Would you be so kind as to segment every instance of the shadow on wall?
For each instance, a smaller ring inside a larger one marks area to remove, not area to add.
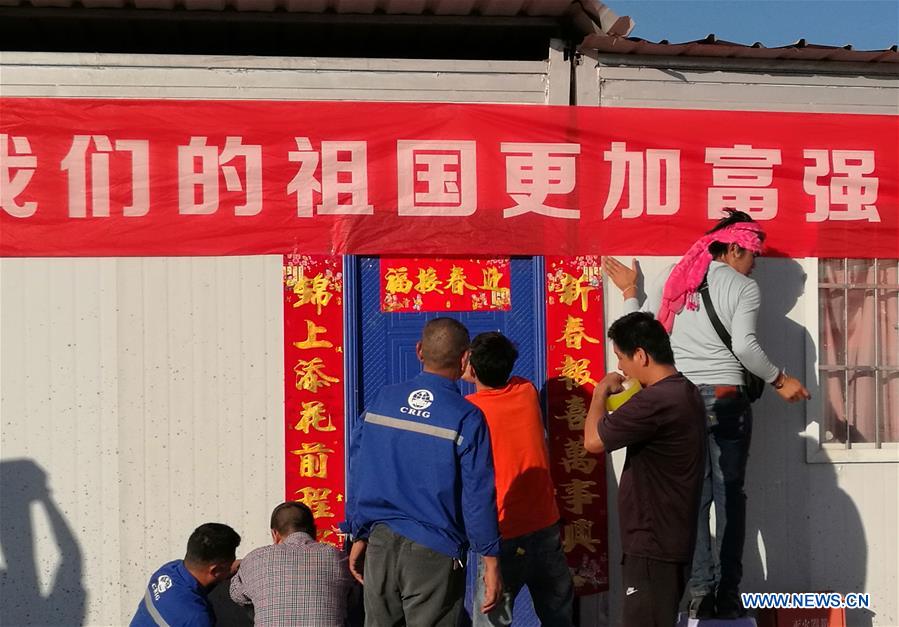
[[[861,517],[851,497],[839,487],[835,467],[830,464],[806,464],[806,407],[801,403],[787,405],[770,388],[753,407],[754,419],[753,438],[746,480],[747,518],[743,591],[798,592],[832,590],[840,593],[865,591],[867,563],[867,545]],[[762,259],[753,275],[761,289],[763,303],[758,326],[760,343],[772,362],[806,380],[806,347],[816,346],[805,327],[787,317],[807,288],[813,291],[817,286],[807,284],[805,270],[794,259]],[[872,624],[872,613],[867,611],[847,611],[848,624],[861,627]],[[819,393],[814,381],[804,381],[814,394]]]
[[[82,579],[82,552],[73,533],[52,497],[46,474],[40,466],[27,458],[0,462],[0,549],[4,558],[5,569],[0,572],[0,624],[11,627],[22,625],[82,625],[85,616],[86,594]],[[36,547],[40,543],[51,543],[47,550],[59,554],[54,567],[49,573],[42,574],[37,561]],[[49,524],[49,533],[47,537],[37,535],[33,514],[38,507],[43,512]],[[41,580],[50,581],[49,591],[42,592]]]
[[[559,445],[583,439],[583,420],[593,396],[580,386],[569,392],[565,379],[553,376],[545,382],[540,391],[540,398],[549,440],[551,473],[563,531],[567,525],[575,524],[567,541],[573,543],[571,549],[580,555],[579,561],[566,554],[576,587],[584,586],[602,591],[588,595],[575,596],[573,611],[575,624],[609,625],[609,594],[624,593],[620,588],[620,545],[616,505],[618,489],[611,454],[592,454],[581,448],[577,459],[569,460],[568,470],[561,460],[567,454],[560,451]],[[577,514],[571,511],[561,495],[565,493],[565,486],[574,477],[598,482],[587,491],[594,494],[602,494],[605,487],[605,498],[600,501],[589,500],[590,513]],[[584,414],[578,418],[578,409],[566,411],[557,405],[555,409],[549,407],[550,396],[558,401],[580,398]],[[611,363],[606,357],[605,370],[592,370],[591,377],[598,381],[608,372],[616,370],[617,364],[613,354]],[[525,491],[513,485],[509,493],[521,499],[526,498]]]

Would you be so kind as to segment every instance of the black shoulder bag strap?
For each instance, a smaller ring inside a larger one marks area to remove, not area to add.
[[[707,314],[718,336],[740,365],[744,374],[744,383],[749,400],[752,402],[761,397],[765,388],[765,382],[759,377],[745,368],[742,363],[733,351],[731,335],[727,331],[720,320],[712,303],[707,277],[706,275],[699,287]]]
[[[731,336],[727,331],[720,320],[712,303],[706,274],[699,288],[707,314],[713,326],[719,337],[738,362],[741,363],[733,351],[732,346],[732,340]]]

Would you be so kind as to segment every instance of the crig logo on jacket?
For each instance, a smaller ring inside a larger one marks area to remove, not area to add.
[[[156,583],[151,584],[155,600],[159,600],[161,594],[165,592],[165,591],[173,586],[171,578],[167,575],[161,575],[158,579]]]
[[[426,418],[430,417],[430,412],[424,411],[433,404],[434,397],[432,392],[426,389],[420,389],[412,392],[407,399],[408,406],[404,406],[400,408],[400,412],[406,414]]]

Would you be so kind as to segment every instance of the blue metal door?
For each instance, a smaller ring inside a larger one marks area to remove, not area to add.
[[[415,353],[415,346],[425,322],[439,316],[449,316],[459,320],[468,327],[472,337],[481,332],[499,330],[516,343],[520,354],[513,373],[532,380],[540,390],[545,380],[543,259],[538,257],[513,258],[511,262],[511,309],[506,312],[382,313],[380,309],[380,262],[378,257],[352,257],[346,265],[345,288],[347,372],[347,417],[355,421],[368,402],[384,386],[411,378],[422,370]],[[525,588],[516,600],[514,625],[524,627],[538,624],[529,595]],[[466,607],[470,612],[470,594],[475,568],[469,568]],[[473,392],[473,386],[460,381],[464,394]]]

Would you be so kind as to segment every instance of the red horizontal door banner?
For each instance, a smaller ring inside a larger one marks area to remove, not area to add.
[[[342,260],[341,256],[291,255],[284,256],[283,271],[284,305],[285,405],[285,499],[303,501],[315,515],[318,539],[342,547],[337,524],[344,519],[345,469],[343,314],[343,283]]]
[[[380,257],[380,283],[381,311],[387,313],[409,312],[474,311],[484,310],[507,311],[511,308],[511,267],[509,258],[475,259],[414,258]]]
[[[800,256],[898,257],[899,253],[899,205],[897,147],[899,116],[512,105],[317,102],[38,99],[1,98],[0,103],[0,256],[217,255],[274,253],[493,256],[559,254],[680,254],[729,207],[746,210],[765,225],[772,254]]]

